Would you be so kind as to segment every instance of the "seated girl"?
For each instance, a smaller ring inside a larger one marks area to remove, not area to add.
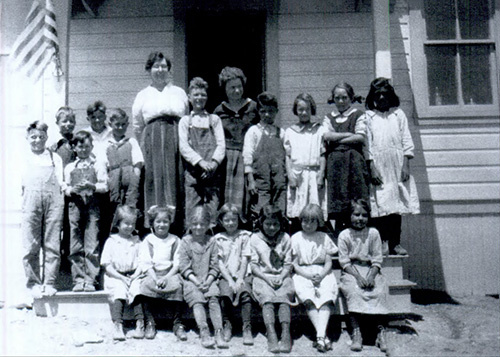
[[[324,225],[323,212],[318,204],[308,204],[302,211],[299,217],[301,222],[302,230],[293,235],[291,239],[292,249],[292,259],[295,272],[293,279],[298,300],[306,305],[307,313],[316,330],[317,338],[314,345],[320,353],[331,349],[331,343],[326,334],[327,325],[330,317],[332,305],[337,300],[338,290],[337,282],[332,270],[332,255],[337,253],[338,249],[329,236],[326,233],[316,230]]]
[[[351,202],[350,211],[351,227],[341,232],[338,238],[339,252],[339,263],[343,270],[340,281],[340,288],[346,299],[352,330],[352,351],[361,351],[363,342],[359,323],[362,319],[366,325],[371,324],[377,325],[379,331],[375,344],[384,352],[388,349],[384,332],[385,316],[388,312],[386,306],[386,298],[388,294],[388,288],[385,278],[381,273],[381,267],[383,260],[381,239],[377,229],[367,226],[369,215],[369,204],[365,200],[359,199]]]

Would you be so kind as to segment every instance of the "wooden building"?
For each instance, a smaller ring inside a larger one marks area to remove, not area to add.
[[[419,288],[445,291],[453,295],[498,294],[500,286],[500,137],[499,87],[500,0],[308,0],[87,0],[85,9],[80,0],[66,1],[55,1],[64,71],[63,102],[52,103],[47,87],[37,89],[34,95],[39,97],[48,123],[53,123],[54,107],[67,103],[76,110],[79,126],[86,125],[85,107],[99,98],[109,107],[121,107],[129,113],[136,93],[150,83],[143,66],[150,51],[161,50],[173,59],[173,81],[184,89],[192,77],[201,76],[209,81],[212,107],[223,97],[217,83],[217,75],[225,65],[240,66],[248,76],[247,94],[252,97],[265,89],[278,95],[280,106],[279,122],[284,128],[295,120],[291,110],[295,95],[304,91],[311,93],[318,104],[319,118],[331,110],[326,102],[334,83],[346,81],[353,85],[357,93],[366,96],[371,80],[379,76],[390,77],[401,100],[401,107],[407,113],[416,147],[416,157],[410,164],[418,185],[422,214],[403,219],[403,244],[411,252],[406,268],[407,278],[417,283]],[[14,38],[19,34],[32,0],[7,0],[2,3],[2,63],[4,67]],[[1,118],[6,129],[20,134],[28,119]],[[5,225],[13,229],[18,225],[15,213],[20,207],[4,205]]]

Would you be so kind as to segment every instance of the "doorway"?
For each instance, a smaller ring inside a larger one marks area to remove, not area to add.
[[[253,13],[238,11],[215,13],[195,11],[188,11],[186,18],[186,45],[188,81],[195,77],[201,77],[207,81],[209,85],[208,93],[209,97],[206,108],[211,113],[219,103],[227,99],[224,88],[219,88],[218,75],[225,66],[237,67],[242,69],[247,79],[244,96],[254,99],[264,89],[265,69],[265,14],[260,12]]]

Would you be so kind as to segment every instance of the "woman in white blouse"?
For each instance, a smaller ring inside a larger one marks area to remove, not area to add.
[[[141,145],[143,151],[145,164],[144,197],[144,207],[146,211],[153,205],[176,207],[175,225],[172,225],[172,231],[177,234],[182,234],[183,220],[183,198],[182,165],[178,147],[178,120],[188,112],[188,98],[184,90],[171,83],[171,61],[160,52],[152,52],[149,56],[145,66],[146,71],[150,73],[152,83],[137,94],[132,108],[134,132]]]

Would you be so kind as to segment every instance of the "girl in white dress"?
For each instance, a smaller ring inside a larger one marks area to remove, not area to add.
[[[292,259],[295,272],[293,278],[296,294],[300,302],[306,305],[307,313],[316,330],[317,339],[314,345],[320,353],[331,349],[331,343],[326,334],[327,325],[330,317],[332,305],[336,300],[338,295],[338,286],[332,268],[332,256],[339,250],[327,234],[316,229],[324,225],[323,212],[317,204],[309,204],[301,211],[300,218],[302,229],[291,237],[292,251]]]
[[[119,206],[116,212],[114,227],[118,228],[118,233],[110,236],[105,242],[101,258],[101,265],[105,268],[104,285],[104,289],[108,293],[111,315],[114,326],[113,340],[118,341],[122,341],[126,339],[123,331],[123,316],[125,305],[130,304],[133,310],[136,321],[136,329],[133,334],[133,338],[144,339],[144,316],[142,306],[135,298],[139,290],[139,282],[138,278],[142,275],[138,265],[138,260],[140,240],[134,233],[136,227],[137,211],[133,208],[126,206]]]
[[[384,78],[377,78],[372,82],[366,101],[367,110],[365,114],[367,129],[367,160],[370,168],[371,178],[370,196],[372,224],[379,231],[383,243],[388,242],[389,254],[407,255],[407,251],[400,246],[402,215],[410,214],[418,214],[420,210],[415,181],[410,174],[410,166],[409,161],[414,155],[414,146],[405,113],[399,107],[400,101],[388,79]]]
[[[326,215],[326,192],[324,183],[325,171],[325,146],[322,139],[325,128],[318,122],[312,122],[311,119],[316,113],[316,105],[312,96],[306,93],[301,93],[296,97],[293,107],[293,113],[298,117],[299,122],[286,129],[284,139],[284,145],[286,153],[286,167],[288,179],[287,200],[287,217],[292,219],[292,232],[299,230],[299,226],[298,218],[303,208],[309,203],[314,203],[320,205]]]

